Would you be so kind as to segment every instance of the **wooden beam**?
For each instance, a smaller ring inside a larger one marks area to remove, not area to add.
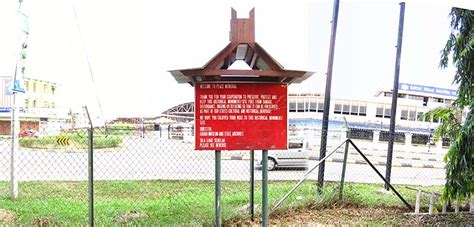
[[[258,56],[267,63],[268,66],[273,70],[283,70],[283,67],[278,63],[262,48],[256,43],[249,43],[249,45]]]
[[[249,65],[250,68],[252,68],[251,66],[251,62],[253,57],[255,53],[254,52],[252,49],[253,48],[247,47],[247,50],[244,61],[248,64],[246,65]]]
[[[238,45],[238,43],[229,43],[228,45],[215,56],[204,66],[204,68],[209,69],[216,69],[220,62],[224,61],[225,57],[226,58],[234,52]]]
[[[306,72],[303,71],[285,70],[234,70],[212,69],[193,69],[189,70],[182,70],[182,73],[186,76],[190,77],[195,76],[214,76],[231,75],[248,76],[255,75],[263,77],[268,77],[266,76],[275,77],[288,77],[297,78],[303,76]]]

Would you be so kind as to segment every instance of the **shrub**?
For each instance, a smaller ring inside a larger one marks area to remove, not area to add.
[[[117,136],[110,136],[104,137],[100,136],[102,137],[96,137],[95,136],[93,146],[94,144],[94,148],[106,148],[117,147],[121,144],[123,140],[121,137]]]
[[[69,138],[69,142],[70,146],[69,148],[74,147],[72,148],[84,149],[88,147],[88,137],[87,132],[61,133],[56,136],[45,136],[37,138],[27,137],[23,137],[19,139],[19,143],[21,147],[36,148],[52,148],[69,147],[66,145],[59,145],[57,141],[60,138]],[[119,147],[123,140],[122,136],[106,136],[101,135],[94,137],[94,148],[108,148]]]
[[[128,135],[132,134],[136,130],[134,126],[129,124],[113,124],[115,125],[110,125],[108,128],[108,134],[111,135]],[[106,131],[102,132],[105,133],[105,132]]]
[[[23,147],[33,147],[34,144],[37,143],[38,138],[28,137],[22,137],[20,138],[19,139],[19,145]]]

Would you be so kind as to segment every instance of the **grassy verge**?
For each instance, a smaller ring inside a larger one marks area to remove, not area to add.
[[[50,149],[66,148],[85,149],[88,147],[88,135],[82,132],[78,133],[67,133],[63,132],[58,135],[48,136],[42,136],[37,138],[29,137],[23,137],[19,139],[19,143],[21,147],[31,148]],[[94,148],[110,148],[119,147],[123,140],[122,136],[114,135],[107,135],[109,136],[102,135],[98,135],[94,137],[93,144]],[[67,139],[69,144],[70,145],[62,145],[58,143],[58,139]]]
[[[95,186],[95,213],[96,223],[100,225],[123,224],[196,224],[212,225],[214,218],[214,185],[212,181],[96,181]],[[11,212],[15,214],[15,224],[52,224],[65,225],[76,224],[83,225],[87,224],[88,205],[87,182],[20,182],[20,199],[13,201],[8,198],[8,186],[6,182],[0,182],[0,210]],[[374,184],[347,184],[344,191],[344,199],[359,206],[374,207],[404,207],[403,203],[393,194],[389,195],[377,192],[383,186]],[[248,182],[224,181],[222,187],[222,212],[223,220],[228,221],[248,217],[247,211],[243,208],[248,202],[249,190]],[[315,182],[305,182],[283,205],[279,210],[291,209],[311,204],[328,205],[338,200],[338,190],[336,185],[329,184],[320,196],[315,196]],[[295,182],[271,182],[269,192],[270,206],[275,203],[294,186]],[[415,192],[399,186],[400,192],[410,203],[414,205]],[[260,212],[261,185],[257,182],[255,192],[257,212]],[[425,190],[440,191],[442,187],[424,187]],[[423,204],[427,205],[428,197]],[[442,204],[436,204],[440,209]]]

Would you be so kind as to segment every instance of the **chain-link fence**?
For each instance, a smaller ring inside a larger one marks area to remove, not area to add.
[[[194,151],[194,129],[191,125],[161,124],[112,124],[105,127],[94,127],[93,136],[95,219],[98,224],[139,222],[146,219],[146,224],[212,224],[214,219],[214,192],[215,160],[214,151]],[[29,210],[31,216],[25,215],[16,218],[19,223],[62,224],[60,216],[77,224],[88,224],[88,156],[90,135],[88,126],[78,127],[50,128],[44,127],[41,131],[21,132],[13,172],[19,184],[19,198],[15,200],[3,200],[0,209]],[[270,172],[269,181],[270,207],[292,188],[295,182],[301,179],[307,171],[318,163],[321,130],[316,127],[290,127],[290,148],[285,151],[269,151]],[[251,163],[250,151],[222,151],[222,216],[224,220],[249,216],[250,177],[253,171],[255,182],[255,211],[257,216],[261,208],[261,151],[255,151],[255,162]],[[426,146],[407,146],[401,143],[395,143],[391,183],[397,184],[434,185],[444,184],[444,173],[442,161],[442,153]],[[354,149],[350,147],[345,178],[347,182],[378,183],[383,182]],[[4,136],[0,141],[0,192],[4,198],[9,197],[11,169],[11,136]],[[386,153],[386,142],[375,143],[366,139],[357,139],[356,143],[381,173],[385,173]],[[316,192],[317,168],[287,202],[287,206],[304,203]],[[325,181],[340,181],[345,146],[340,146],[326,162]],[[340,128],[330,128],[328,135],[328,154],[346,140],[346,131]],[[303,139],[297,141],[291,138]]]

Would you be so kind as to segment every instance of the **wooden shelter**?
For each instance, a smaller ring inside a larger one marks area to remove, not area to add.
[[[310,77],[314,72],[291,70],[287,70],[266,52],[255,40],[255,11],[253,8],[249,14],[249,18],[237,18],[237,12],[232,8],[231,11],[231,20],[230,43],[201,68],[196,68],[173,70],[169,71],[178,83],[188,83],[193,86],[197,82],[215,82],[234,81],[268,82],[299,83]],[[236,60],[243,60],[249,67],[249,69],[228,69]]]

